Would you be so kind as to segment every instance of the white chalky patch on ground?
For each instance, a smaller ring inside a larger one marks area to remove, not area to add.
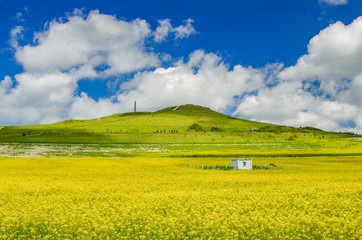
[[[59,144],[37,143],[28,143],[24,144],[20,143],[0,143],[0,157],[55,157],[60,156],[65,157],[77,155],[89,155],[89,153],[103,153],[102,156],[112,157],[117,156],[117,154],[125,153],[150,152],[167,152],[170,150],[163,149],[158,145],[135,144],[134,147],[129,147],[129,145],[117,144],[111,146],[107,146],[94,144]]]

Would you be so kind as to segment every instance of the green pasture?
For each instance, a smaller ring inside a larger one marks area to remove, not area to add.
[[[183,144],[198,143],[211,144],[218,143],[222,144],[233,143],[287,143],[299,147],[305,144],[310,144],[314,146],[320,144],[324,145],[324,141],[337,140],[357,137],[346,133],[325,132],[311,127],[299,128],[262,123],[244,120],[221,114],[204,107],[189,105],[177,106],[150,113],[130,113],[116,114],[106,117],[90,120],[69,120],[53,124],[43,125],[11,126],[6,126],[0,129],[0,142],[7,143],[44,143],[115,144]],[[355,141],[343,140],[345,144],[354,144]]]

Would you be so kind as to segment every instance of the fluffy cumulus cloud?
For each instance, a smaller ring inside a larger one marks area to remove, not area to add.
[[[89,97],[87,93],[82,92],[81,95],[76,97],[70,107],[68,115],[72,118],[79,119],[90,119],[110,115],[124,110],[124,107],[120,103],[114,102],[112,98],[106,98],[100,99],[96,101],[90,97]]]
[[[66,18],[51,21],[42,32],[35,33],[33,44],[20,45],[24,29],[21,25],[12,29],[10,42],[15,50],[15,58],[24,68],[24,72],[13,77],[7,76],[0,82],[0,120],[1,124],[14,123],[46,123],[73,118],[94,118],[120,112],[133,111],[133,100],[137,101],[139,110],[150,111],[170,106],[191,103],[210,107],[217,111],[229,113],[248,119],[297,126],[312,126],[328,130],[362,132],[362,27],[362,16],[348,25],[338,22],[331,25],[310,40],[306,54],[300,57],[294,66],[284,67],[281,63],[268,64],[262,68],[247,67],[240,65],[231,66],[216,54],[198,50],[193,51],[187,59],[175,59],[167,53],[158,53],[151,50],[152,44],[159,44],[167,39],[184,39],[195,33],[191,19],[185,20],[182,26],[173,27],[169,19],[160,20],[157,28],[153,30],[145,20],[139,19],[131,21],[120,20],[113,16],[101,14],[96,10],[85,15],[78,11]],[[84,91],[79,93],[78,80],[85,79],[103,81],[109,78],[121,78],[125,74],[132,77],[126,81],[119,82],[116,94],[109,98],[94,99]],[[169,67],[163,67],[163,60],[167,58]]]
[[[133,101],[136,100],[140,111],[149,111],[156,110],[173,105],[179,105],[187,103],[197,104],[210,107],[215,110],[222,111],[234,107],[236,97],[245,92],[251,92],[265,85],[264,84],[265,75],[263,71],[251,68],[246,68],[240,65],[236,65],[230,70],[228,65],[224,64],[221,58],[214,54],[205,52],[200,49],[190,54],[188,61],[179,61],[174,66],[167,68],[158,68],[153,71],[138,72],[132,80],[121,85],[121,93],[109,99],[102,99],[97,102],[92,99],[87,95],[83,94],[74,101],[70,108],[69,115],[75,118],[102,116],[116,112],[120,110],[125,111],[133,111]]]
[[[5,78],[1,81],[0,82],[0,96],[4,95],[6,93],[11,89],[12,83],[11,77],[7,76],[5,76]]]
[[[154,53],[146,51],[144,44],[145,39],[151,32],[149,24],[144,20],[139,19],[129,22],[118,20],[113,16],[101,14],[97,11],[93,11],[85,18],[81,15],[74,15],[67,18],[65,22],[55,20],[49,23],[45,31],[36,33],[34,39],[34,45],[28,45],[16,48],[16,60],[23,65],[27,72],[36,73],[44,73],[58,71],[67,71],[87,68],[89,70],[84,72],[85,77],[101,74],[108,76],[109,75],[126,73],[147,67],[153,67],[159,64],[157,56]],[[107,69],[99,73],[94,69],[100,66]],[[19,31],[17,30],[14,35]]]
[[[362,127],[359,120],[362,113],[362,100],[361,95],[362,87],[362,18],[361,16],[348,25],[338,22],[323,30],[310,41],[307,54],[300,57],[295,65],[281,70],[277,77],[279,81],[277,85],[271,88],[261,88],[257,95],[248,95],[238,107],[236,113],[254,119],[298,126],[313,125],[327,130],[356,131],[362,133]]]
[[[319,4],[323,4],[323,3],[328,5],[335,6],[340,5],[344,5],[348,3],[348,0],[319,0]]]
[[[144,20],[138,19],[131,21],[119,20],[114,16],[101,14],[97,10],[85,15],[80,11],[76,10],[65,18],[57,19],[47,23],[43,31],[34,33],[33,44],[22,45],[24,27],[20,26],[14,27],[10,34],[10,44],[15,50],[16,61],[23,66],[24,72],[15,76],[13,80],[8,76],[0,82],[0,123],[21,123],[52,122],[71,117],[92,117],[89,113],[106,114],[123,110],[117,105],[113,105],[111,100],[100,100],[96,102],[83,93],[76,97],[78,87],[77,82],[81,79],[105,79],[157,67],[168,54],[163,52],[159,54],[149,50],[145,43],[154,37],[159,30],[152,31],[149,24]],[[174,33],[176,38],[186,38],[195,31],[191,24],[192,20],[186,20],[185,24],[175,28],[171,27],[166,32],[160,33],[165,39],[168,34]],[[82,104],[98,110],[86,113],[82,111],[76,111]],[[159,25],[162,27],[162,20]]]
[[[118,101],[125,104],[129,110],[132,105],[132,100],[137,98],[137,102],[145,109],[158,109],[172,105],[178,105],[188,103],[192,103],[210,107],[218,111],[222,111],[234,106],[236,97],[245,92],[252,92],[264,85],[264,75],[261,70],[257,70],[252,68],[246,68],[240,65],[236,65],[230,71],[228,66],[222,62],[221,58],[214,54],[205,52],[201,50],[197,50],[190,55],[188,61],[180,61],[173,66],[168,68],[157,68],[156,70],[139,73],[129,82],[124,83],[121,87],[122,93],[117,96]]]
[[[305,55],[299,58],[296,65],[286,69],[280,74],[280,78],[299,81],[304,80],[320,80],[322,89],[333,96],[345,88],[348,83],[346,80],[352,79],[361,74],[362,64],[362,17],[359,17],[346,27],[341,21],[331,25],[322,31],[316,36],[311,39],[308,48],[308,54]]]
[[[303,84],[299,82],[289,81],[285,81],[272,88],[266,88],[259,90],[257,95],[248,95],[237,108],[235,114],[254,120],[281,124],[298,127],[301,126],[312,126],[326,130],[337,131],[356,131],[360,132],[361,128],[356,128],[347,124],[357,119],[362,112],[360,107],[338,101],[334,101],[321,97],[316,97],[311,93],[303,89]]]
[[[73,97],[76,86],[74,79],[70,75],[63,73],[56,72],[39,75],[37,74],[23,73],[15,76],[16,86],[12,89],[13,81],[7,76],[0,84],[0,103],[1,121],[6,122],[22,122],[26,123],[39,122],[50,122],[59,121],[63,116],[63,112]]]

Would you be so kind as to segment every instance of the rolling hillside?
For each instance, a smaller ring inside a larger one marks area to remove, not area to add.
[[[208,108],[192,105],[184,105],[166,108],[152,113],[144,112],[116,114],[106,117],[89,120],[69,120],[47,125],[6,126],[0,129],[0,142],[26,142],[69,143],[232,143],[255,142],[265,142],[302,141],[309,140],[352,137],[347,134],[328,133],[314,128],[296,128],[250,121],[240,119],[218,113]]]

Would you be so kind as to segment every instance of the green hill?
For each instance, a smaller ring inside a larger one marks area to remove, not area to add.
[[[91,120],[68,120],[53,124],[43,125],[7,126],[0,129],[0,142],[40,142],[57,143],[229,143],[291,141],[313,139],[339,138],[348,136],[345,134],[329,133],[313,128],[297,128],[263,123],[245,120],[240,119],[218,113],[208,108],[192,105],[184,105],[166,108],[155,112],[143,112],[116,114],[106,117],[99,118]]]

